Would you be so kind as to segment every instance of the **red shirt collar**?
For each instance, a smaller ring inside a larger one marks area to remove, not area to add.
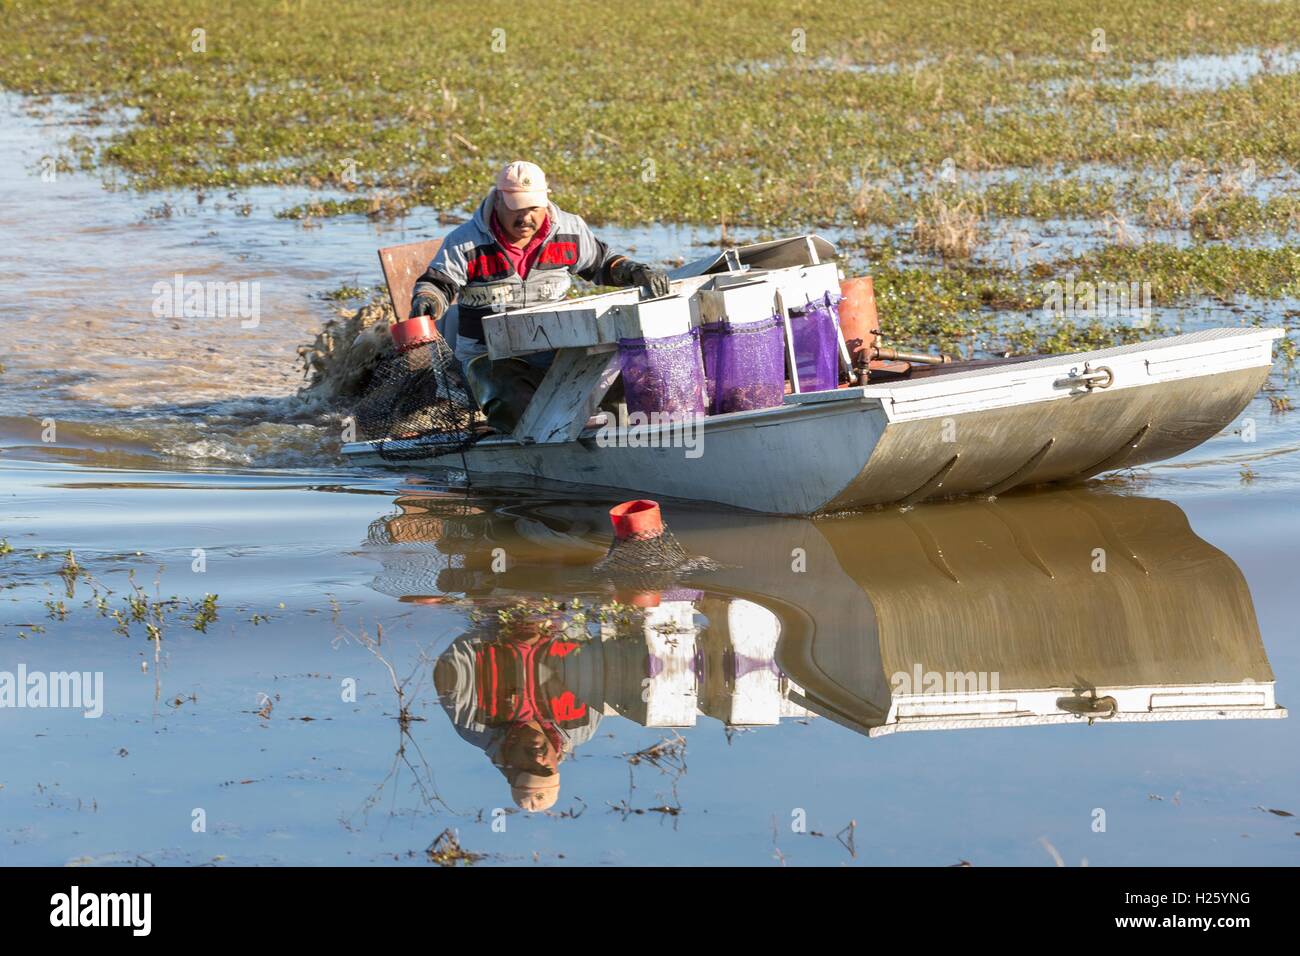
[[[509,246],[516,249],[522,249],[524,253],[530,252],[537,245],[544,241],[548,234],[550,225],[549,215],[545,218],[539,229],[524,247],[513,246],[501,227],[494,208],[490,214],[490,227],[494,237],[503,249]]]

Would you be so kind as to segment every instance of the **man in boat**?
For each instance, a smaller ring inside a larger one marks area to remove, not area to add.
[[[654,297],[670,293],[669,278],[662,269],[611,252],[579,216],[561,210],[550,201],[545,173],[534,163],[515,161],[505,166],[470,221],[457,226],[446,238],[431,263],[414,286],[411,316],[428,316],[439,323],[445,337],[454,341],[455,352],[479,401],[486,409],[493,392],[512,391],[517,384],[530,395],[540,370],[548,366],[554,353],[538,353],[524,360],[532,373],[515,363],[492,363],[479,357],[487,354],[482,320],[485,315],[564,299],[575,274],[598,285],[644,287]],[[517,399],[506,404],[521,405]]]

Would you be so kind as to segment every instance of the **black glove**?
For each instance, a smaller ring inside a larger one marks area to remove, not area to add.
[[[409,319],[426,314],[432,320],[438,319],[443,311],[443,303],[439,297],[429,293],[421,293],[413,298]]]
[[[665,296],[671,294],[670,280],[666,272],[654,266],[623,259],[616,264],[611,277],[621,285],[639,285],[646,289],[652,297]]]

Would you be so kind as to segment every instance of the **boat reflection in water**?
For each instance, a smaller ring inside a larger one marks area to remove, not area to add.
[[[555,802],[561,761],[592,734],[601,717],[616,715],[650,727],[690,727],[706,716],[732,726],[768,726],[790,717],[820,716],[872,737],[904,730],[1189,719],[1282,717],[1246,582],[1233,560],[1194,535],[1180,509],[1167,501],[1071,489],[990,501],[965,501],[815,520],[680,511],[667,515],[672,529],[689,552],[706,554],[724,566],[658,592],[621,593],[589,571],[605,551],[602,509],[568,504],[477,510],[460,499],[406,497],[397,501],[402,513],[376,522],[370,540],[384,568],[375,587],[410,602],[466,595],[490,611],[444,653],[435,668],[435,682],[453,724],[503,771],[520,806],[538,810]],[[573,599],[584,609],[616,598],[641,604],[643,613],[573,623]],[[537,610],[541,598],[564,602],[563,609]]]

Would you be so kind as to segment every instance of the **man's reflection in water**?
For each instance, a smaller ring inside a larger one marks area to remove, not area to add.
[[[781,672],[774,660],[781,624],[770,610],[751,602],[688,589],[636,594],[638,606],[520,599],[476,624],[473,630],[453,643],[435,665],[434,679],[444,707],[460,735],[484,751],[509,782],[516,805],[531,812],[549,809],[559,798],[560,764],[594,734],[602,715],[619,715],[647,728],[685,728],[694,726],[702,715],[733,729],[776,725],[786,718],[805,719],[813,715],[790,699],[802,691]]]
[[[492,619],[454,642],[440,658],[434,669],[434,682],[442,702],[460,736],[482,750],[508,781],[515,804],[523,810],[534,812],[550,809],[560,797],[560,764],[579,745],[592,737],[602,717],[598,710],[586,704],[561,682],[559,662],[579,649],[579,643],[564,636],[563,621],[553,614],[530,612],[503,625]]]

